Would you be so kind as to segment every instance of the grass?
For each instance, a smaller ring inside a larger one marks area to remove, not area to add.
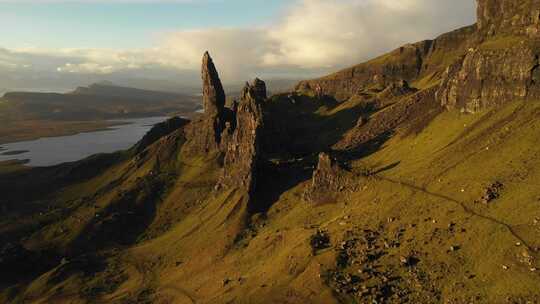
[[[178,301],[203,300],[210,303],[234,302],[308,302],[333,303],[337,299],[321,275],[336,268],[336,249],[327,249],[313,256],[308,241],[317,228],[327,230],[334,248],[347,239],[348,231],[362,235],[365,228],[378,231],[381,239],[393,240],[396,231],[404,229],[400,247],[387,249],[387,253],[377,261],[378,268],[404,279],[397,286],[405,290],[416,290],[418,302],[422,295],[431,294],[426,288],[407,283],[412,274],[399,267],[399,256],[414,252],[420,260],[414,271],[427,277],[440,293],[441,300],[462,302],[478,296],[480,303],[497,303],[507,297],[530,297],[536,294],[538,276],[516,258],[528,247],[540,246],[532,221],[540,212],[537,200],[540,194],[539,185],[534,185],[540,177],[540,152],[534,144],[538,139],[540,124],[533,119],[540,109],[537,103],[512,103],[502,109],[471,115],[449,112],[441,114],[418,135],[395,136],[379,151],[352,164],[352,172],[367,167],[379,169],[395,163],[399,165],[370,177],[356,176],[356,188],[339,195],[336,204],[311,205],[300,198],[309,181],[300,183],[281,194],[268,211],[260,226],[253,227],[240,246],[235,246],[235,235],[244,228],[246,217],[246,203],[238,192],[211,193],[212,184],[220,172],[212,159],[181,157],[175,185],[160,204],[146,239],[122,253],[117,266],[126,276],[115,290],[99,293],[97,299],[125,300],[144,296],[154,300],[174,299]],[[490,206],[474,204],[484,187],[496,179],[505,185],[502,197]],[[114,178],[114,174],[107,177],[102,176],[63,192],[66,198],[98,188]],[[140,169],[126,185],[145,175],[148,169]],[[83,284],[68,280],[69,284],[63,294]],[[108,172],[123,172],[128,164],[122,164]],[[36,289],[61,286],[49,282]],[[339,271],[357,271],[352,264]],[[96,274],[97,285],[106,272]],[[450,246],[460,246],[457,252],[449,252]],[[352,302],[352,298],[343,297],[343,301]]]
[[[41,120],[26,120],[22,121],[6,121],[0,128],[0,144],[10,143],[14,142],[30,140],[47,137],[73,135],[78,133],[102,130],[119,124],[118,122],[100,121],[63,121]]]

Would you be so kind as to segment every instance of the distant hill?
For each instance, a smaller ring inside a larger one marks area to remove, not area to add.
[[[162,92],[119,86],[109,83],[98,83],[85,87],[79,87],[73,91],[65,94],[57,93],[22,92],[8,92],[1,98],[0,117],[7,120],[38,119],[67,120],[88,120],[165,115],[174,113],[187,114],[194,112],[200,108],[200,97],[167,92]]]
[[[138,100],[146,99],[147,100],[172,100],[189,99],[190,96],[178,93],[157,91],[140,89],[115,85],[109,82],[102,82],[93,84],[87,87],[79,87],[69,94],[76,95],[88,95],[110,97],[115,97],[134,98]]]

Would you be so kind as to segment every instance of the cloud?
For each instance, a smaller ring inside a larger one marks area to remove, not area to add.
[[[207,50],[211,52],[225,81],[238,81],[255,76],[270,77],[274,76],[309,77],[361,62],[408,43],[435,37],[439,34],[475,22],[475,3],[471,0],[299,0],[289,5],[282,15],[269,25],[249,28],[213,28],[173,31],[161,34],[161,41],[152,48],[127,50],[107,49],[45,49],[35,48],[0,50],[0,69],[20,69],[24,66],[41,71],[53,71],[59,74],[89,74],[104,75],[116,73],[152,73],[156,75],[170,69],[195,71],[199,69],[202,53]],[[78,0],[78,2],[95,2],[99,0]],[[134,2],[156,2],[149,0],[138,0]],[[131,2],[127,0],[111,0],[115,2]],[[57,0],[42,0],[48,2]],[[29,2],[43,2],[37,0]]]
[[[330,70],[361,62],[407,43],[435,37],[439,34],[474,22],[474,0],[338,0],[334,1],[320,0],[303,0],[293,4],[285,15],[274,24],[265,28],[247,29],[209,29],[194,31],[180,31],[170,34],[163,48],[171,53],[166,57],[178,66],[194,68],[199,64],[201,53],[208,48],[225,73],[232,77],[257,71],[262,72],[277,69],[302,74],[311,71]]]

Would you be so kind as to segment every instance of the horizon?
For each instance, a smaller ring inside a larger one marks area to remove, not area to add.
[[[318,77],[375,57],[404,44],[434,38],[440,34],[475,22],[474,1],[460,0],[449,4],[444,1],[412,0],[404,1],[344,0],[328,3],[322,0],[269,1],[223,0],[115,0],[106,2],[99,0],[26,0],[22,1],[0,0],[0,34],[5,38],[0,46],[0,92],[24,89],[35,91],[66,91],[100,81],[110,81],[118,85],[170,91],[177,87],[177,91],[200,85],[199,69],[201,56],[207,49],[215,59],[225,84],[234,85],[256,76],[268,79],[304,79]]]

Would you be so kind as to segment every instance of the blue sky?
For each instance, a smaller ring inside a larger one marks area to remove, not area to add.
[[[199,70],[203,53],[210,50],[224,82],[239,83],[254,77],[302,79],[320,76],[383,54],[404,44],[434,38],[440,34],[475,22],[475,1],[471,0],[145,0],[0,0],[0,91],[16,88],[69,89],[76,85],[87,85],[89,81],[111,80],[120,84],[130,84],[135,77],[138,83],[155,83],[162,80],[168,83],[200,85]]]
[[[115,48],[136,47],[149,47],[154,43],[161,33],[186,29],[195,29],[219,27],[239,27],[262,26],[268,23],[285,9],[286,0],[207,0],[205,1],[192,1],[185,3],[107,3],[4,3],[0,3],[0,37],[2,37],[2,44],[11,47],[24,47],[29,46],[53,48],[111,47]]]

